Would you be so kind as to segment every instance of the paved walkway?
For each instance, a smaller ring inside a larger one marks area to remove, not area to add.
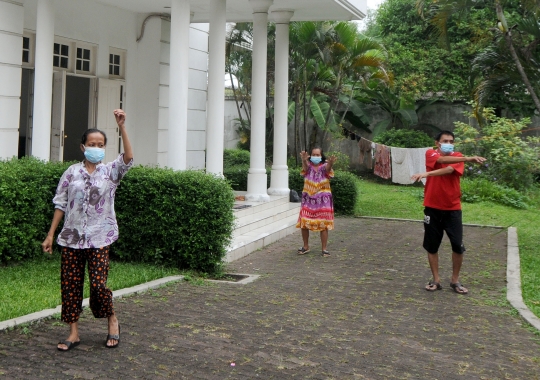
[[[331,258],[321,258],[318,237],[312,239],[312,253],[300,257],[295,252],[301,243],[297,233],[230,265],[230,272],[261,274],[259,279],[247,285],[183,282],[115,302],[122,328],[121,346],[111,351],[103,346],[106,333],[104,320],[96,320],[86,311],[81,321],[81,345],[66,354],[55,350],[56,341],[67,336],[67,328],[60,321],[53,319],[32,326],[0,333],[0,379],[274,379],[540,379],[540,338],[511,309],[505,299],[506,251],[506,230],[472,227],[465,228],[466,256],[461,279],[470,290],[470,296],[454,294],[448,286],[451,267],[449,245],[445,242],[440,259],[444,290],[432,293],[422,290],[431,273],[421,243],[422,223],[359,219],[339,219],[330,235]]]

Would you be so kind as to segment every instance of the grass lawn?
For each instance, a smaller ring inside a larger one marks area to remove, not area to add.
[[[470,223],[488,225],[495,225],[508,227],[512,226],[517,227],[521,262],[521,275],[523,299],[527,305],[536,315],[540,317],[540,247],[539,243],[540,233],[540,196],[536,195],[534,199],[534,207],[526,210],[522,210],[496,204],[491,202],[467,203],[462,204],[464,223]],[[422,199],[423,189],[422,185],[408,186],[395,185],[385,182],[362,179],[357,183],[360,190],[360,196],[355,209],[355,216],[374,216],[423,220],[423,212]]]
[[[51,256],[44,254],[42,258],[16,265],[0,267],[0,321],[6,320],[45,309],[57,307],[61,302],[60,289],[60,254],[55,254]],[[133,286],[164,277],[178,274],[179,270],[172,268],[166,268],[143,264],[126,263],[111,261],[108,283],[109,288],[115,290]],[[84,298],[89,297],[88,277],[86,274]]]

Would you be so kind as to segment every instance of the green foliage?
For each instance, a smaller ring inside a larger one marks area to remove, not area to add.
[[[206,272],[218,271],[232,235],[234,218],[232,208],[234,201],[234,194],[226,180],[198,171],[176,171],[138,166],[132,169],[124,179],[117,192],[116,201],[117,218],[121,231],[120,239],[113,247],[113,253],[126,260],[164,264]]]
[[[490,201],[515,208],[520,209],[525,209],[529,207],[528,203],[529,201],[528,197],[516,190],[496,183],[483,178],[465,178],[461,181],[462,201],[472,203],[483,201]]]
[[[250,152],[246,150],[240,149],[224,149],[224,158],[223,163],[224,167],[236,166],[237,165],[250,165]]]
[[[470,76],[472,61],[476,53],[487,46],[491,42],[492,36],[489,28],[493,27],[493,21],[496,17],[493,9],[485,6],[484,1],[478,1],[466,16],[449,20],[446,38],[443,46],[432,33],[433,28],[425,18],[421,17],[416,7],[416,0],[386,0],[378,9],[366,32],[369,35],[380,37],[388,52],[389,60],[389,68],[394,74],[396,88],[405,96],[416,99],[425,94],[441,94],[445,100],[469,100],[474,86],[469,80]]]
[[[325,152],[325,157],[335,156],[338,160],[334,163],[333,168],[334,170],[345,171],[350,171],[350,159],[348,155],[344,153],[337,151],[328,151],[330,152]]]
[[[233,190],[238,191],[247,191],[247,185],[249,165],[234,165],[232,166],[224,166],[224,173],[223,171],[224,176],[229,182]]]
[[[353,214],[357,200],[359,196],[359,192],[356,184],[357,182],[357,177],[349,172],[343,171],[334,171],[335,175],[333,179],[331,179],[331,188],[334,204],[334,210],[336,214],[347,215]],[[301,196],[304,183],[304,178],[300,175],[301,169],[289,169],[289,185],[290,189],[294,189]]]
[[[31,258],[42,254],[41,243],[48,232],[54,211],[52,201],[59,179],[64,171],[68,168],[71,163],[45,163],[34,158],[25,158],[19,159],[12,159],[0,162],[0,263],[14,262]]]
[[[120,239],[112,245],[111,253],[127,261],[158,263],[208,272],[219,270],[226,247],[232,235],[233,217],[232,207],[234,200],[233,192],[225,180],[197,171],[175,172],[169,169],[134,167],[123,180],[117,191],[115,207],[120,230]],[[48,231],[54,211],[52,202],[59,178],[71,163],[46,163],[33,158],[24,158],[19,160],[0,161],[0,246],[0,263],[15,262],[31,258],[42,254],[40,245]]]
[[[478,128],[461,122],[455,122],[456,144],[459,145],[459,150],[466,155],[478,155],[487,158],[487,162],[481,167],[471,164],[465,164],[465,177],[483,178],[490,181],[519,190],[529,189],[535,182],[536,173],[540,170],[539,158],[540,154],[539,137],[522,137],[521,132],[531,122],[527,117],[519,121],[495,116],[494,109],[486,108],[481,111],[481,116],[484,121]],[[473,114],[466,113],[470,118]]]
[[[434,139],[429,136],[423,131],[403,129],[391,129],[381,134],[374,138],[375,142],[389,146],[407,148],[418,148],[429,147],[433,145]]]

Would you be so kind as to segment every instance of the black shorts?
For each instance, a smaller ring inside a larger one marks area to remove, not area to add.
[[[453,252],[460,254],[466,251],[463,242],[463,235],[462,214],[462,210],[440,210],[428,207],[425,207],[424,212],[424,237],[423,246],[426,251],[433,254],[437,253],[441,243],[445,231],[450,240]]]

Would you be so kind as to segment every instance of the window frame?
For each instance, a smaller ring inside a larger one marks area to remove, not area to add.
[[[23,45],[24,41],[21,41],[21,57],[22,67],[33,68],[35,64],[35,34],[27,31],[23,31],[23,33],[22,37],[24,38],[28,38],[29,40],[29,47],[28,49],[24,49]],[[27,62],[22,61],[22,53],[24,50],[28,50],[29,54],[29,61]]]
[[[109,79],[125,79],[125,74],[126,58],[127,54],[126,50],[110,47],[109,50],[108,65]],[[119,56],[120,61],[119,65],[110,62],[110,59],[111,55]],[[119,75],[112,74],[110,73],[111,65],[114,67],[119,67]]]

